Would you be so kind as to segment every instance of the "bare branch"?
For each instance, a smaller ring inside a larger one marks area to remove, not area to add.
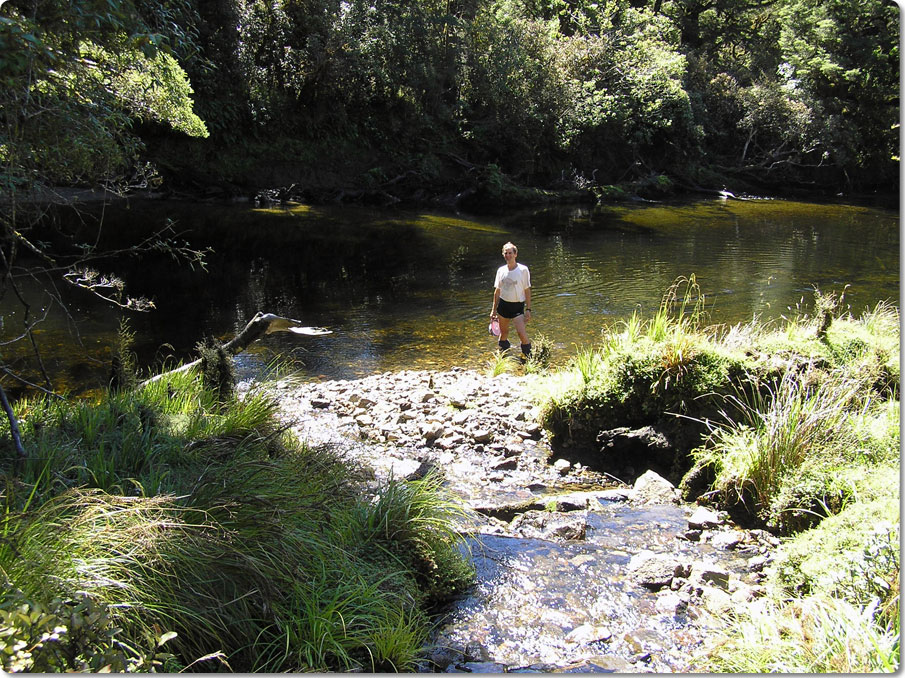
[[[0,384],[0,402],[10,422],[10,429],[18,459],[25,459],[27,456],[21,440],[21,436],[17,420],[4,390]]]
[[[155,306],[153,302],[147,299],[125,296],[125,303],[121,301],[125,286],[125,281],[115,276],[106,276],[93,269],[84,268],[66,272],[62,278],[74,286],[87,291],[107,302],[124,309],[144,312],[152,310]],[[112,290],[116,292],[116,298],[103,293],[107,290]]]
[[[0,365],[0,371],[1,371],[10,377],[18,381],[24,385],[34,389],[48,396],[56,398],[60,400],[65,400],[64,397],[54,392],[32,382],[11,371],[10,369],[3,365]]]

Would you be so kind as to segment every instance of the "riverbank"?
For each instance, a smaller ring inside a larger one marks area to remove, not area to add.
[[[381,372],[357,380],[244,382],[237,396],[230,380],[176,371],[136,389],[122,385],[95,401],[20,400],[15,413],[28,448],[21,458],[6,444],[3,470],[6,488],[0,563],[10,582],[0,608],[12,625],[3,666],[11,670],[182,670],[199,662],[240,672],[320,670],[722,672],[893,672],[899,665],[899,314],[883,303],[857,319],[839,311],[835,299],[818,296],[817,313],[769,326],[704,327],[688,301],[699,298],[693,279],[671,289],[656,317],[605,329],[601,346],[578,354],[566,368],[552,371],[533,363],[496,376],[465,369]],[[721,422],[701,420],[722,395]],[[668,423],[691,426],[683,437]],[[70,634],[69,622],[91,628]]]
[[[472,517],[461,527],[469,537],[471,557],[479,575],[475,586],[448,607],[420,670],[473,672],[595,670],[634,672],[689,670],[695,650],[720,623],[719,618],[763,595],[763,570],[779,542],[764,531],[739,529],[718,512],[680,501],[677,488],[656,473],[645,473],[631,486],[553,453],[547,433],[538,425],[539,408],[532,395],[538,375],[503,374],[493,377],[473,370],[455,369],[448,371],[406,371],[380,374],[356,380],[301,383],[283,380],[272,385],[284,424],[307,446],[337,446],[373,472],[372,482],[381,483],[390,477],[414,479],[439,471],[446,487],[468,507]]]
[[[784,327],[740,326],[722,329],[701,327],[694,279],[671,290],[655,318],[627,322],[623,331],[607,330],[600,347],[577,355],[569,367],[556,373],[488,376],[471,371],[386,373],[350,382],[282,383],[281,409],[296,434],[314,444],[346,445],[380,475],[415,477],[439,469],[447,485],[480,519],[462,529],[471,536],[479,579],[476,588],[450,608],[427,667],[459,671],[563,670],[756,671],[890,670],[898,665],[898,368],[898,311],[883,303],[859,318],[838,313],[838,299],[817,294],[816,315],[791,318]],[[603,590],[619,592],[618,598],[600,605]]]
[[[194,200],[249,201],[265,204],[296,203],[314,205],[344,204],[378,207],[409,207],[454,210],[478,214],[559,204],[593,204],[704,199],[709,198],[748,199],[750,195],[764,198],[847,203],[897,208],[899,195],[895,192],[842,190],[836,185],[821,186],[784,181],[759,183],[749,176],[698,167],[674,168],[660,172],[624,172],[621,179],[599,180],[572,169],[557,176],[526,182],[526,177],[509,174],[497,164],[465,160],[462,153],[427,151],[412,156],[390,157],[362,153],[360,148],[350,149],[312,141],[301,152],[296,141],[289,139],[271,139],[222,147],[215,153],[203,150],[204,144],[189,140],[170,139],[152,147],[150,158],[161,174],[153,190],[173,198]]]

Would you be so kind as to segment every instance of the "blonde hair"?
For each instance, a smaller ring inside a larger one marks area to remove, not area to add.
[[[512,249],[517,256],[518,252],[518,249],[516,245],[511,242],[508,242],[504,244],[502,248],[502,252],[505,253],[507,249]]]

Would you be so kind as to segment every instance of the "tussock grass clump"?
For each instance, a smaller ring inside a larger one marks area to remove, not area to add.
[[[497,350],[493,354],[486,362],[487,372],[489,376],[495,377],[504,374],[510,374],[516,372],[519,365],[517,359],[507,351],[501,351]]]
[[[721,504],[735,509],[737,502],[746,505],[746,513],[756,516],[766,525],[787,534],[818,520],[817,511],[837,512],[854,489],[838,483],[838,468],[847,461],[842,457],[858,446],[859,438],[851,421],[868,403],[864,398],[865,382],[842,375],[811,387],[803,384],[799,375],[787,372],[775,386],[765,385],[749,400],[732,397],[734,417],[727,425],[716,428],[707,445],[692,451],[697,464],[711,467],[715,475],[713,490],[721,495]]]
[[[541,373],[545,371],[549,368],[554,346],[552,340],[545,335],[539,333],[532,338],[532,346],[531,353],[525,365],[526,374]]]
[[[134,391],[118,390],[95,402],[28,401],[17,405],[30,453],[25,465],[16,465],[12,449],[2,449],[4,514],[0,526],[0,569],[5,587],[0,612],[17,620],[0,640],[3,669],[49,671],[228,670],[244,672],[413,670],[428,629],[427,609],[469,582],[473,574],[459,550],[461,540],[455,528],[463,513],[443,492],[435,476],[410,483],[392,480],[378,490],[377,501],[361,493],[357,468],[335,448],[310,449],[286,434],[274,418],[276,403],[262,390],[223,402],[222,395],[200,387],[188,372]],[[77,626],[68,610],[81,610]]]

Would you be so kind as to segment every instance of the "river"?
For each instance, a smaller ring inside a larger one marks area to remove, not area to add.
[[[101,272],[119,272],[132,292],[146,295],[157,307],[148,313],[121,312],[77,290],[62,290],[70,311],[67,315],[43,295],[38,282],[22,283],[33,304],[30,318],[48,315],[37,331],[47,370],[58,386],[77,392],[98,387],[106,377],[112,340],[124,313],[136,335],[135,349],[142,367],[189,358],[196,343],[206,335],[229,339],[260,309],[333,330],[322,338],[272,334],[239,359],[240,373],[253,374],[277,355],[305,378],[351,378],[392,370],[484,366],[496,346],[487,332],[494,270],[502,263],[501,244],[512,240],[519,248],[519,261],[530,267],[533,286],[532,333],[545,335],[554,345],[553,364],[562,364],[580,348],[595,345],[603,327],[625,320],[636,309],[649,318],[676,277],[696,275],[711,322],[728,324],[777,318],[811,307],[814,285],[826,292],[845,293],[845,303],[855,315],[883,299],[898,304],[900,247],[898,212],[891,209],[771,200],[709,200],[682,203],[605,206],[565,206],[491,216],[337,206],[252,206],[135,199],[105,207],[102,231],[111,244],[127,244],[136,234],[171,222],[180,240],[209,248],[206,271],[177,264],[162,254],[100,266]],[[6,341],[20,333],[22,307],[8,294],[0,307]],[[23,342],[5,348],[4,357],[24,373],[35,376]]]

